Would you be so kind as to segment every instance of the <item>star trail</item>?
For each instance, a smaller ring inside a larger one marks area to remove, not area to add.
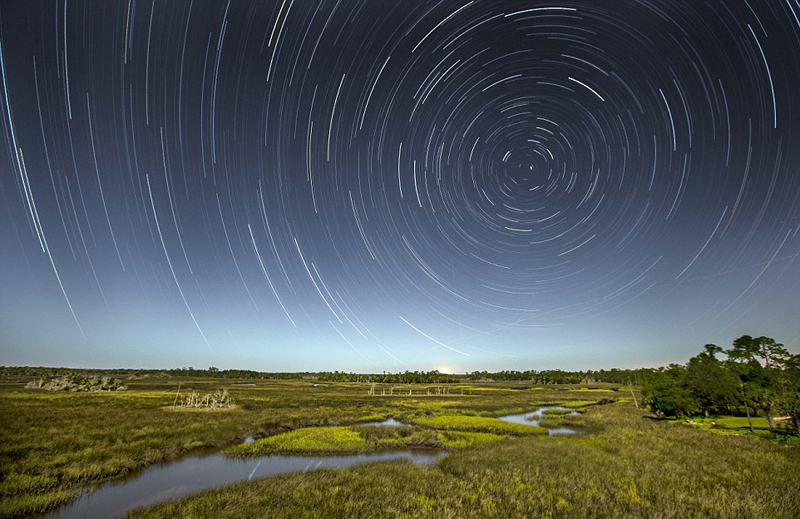
[[[2,194],[0,269],[0,353],[4,364],[162,367],[195,365],[273,370],[537,369],[652,365],[682,359],[706,342],[728,343],[740,334],[770,335],[797,352],[800,340],[800,4],[797,0],[429,1],[7,0],[0,3],[0,171]]]

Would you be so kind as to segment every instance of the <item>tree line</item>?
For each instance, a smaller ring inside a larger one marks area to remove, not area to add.
[[[750,430],[754,431],[752,417],[758,413],[764,413],[771,431],[775,432],[775,419],[779,416],[790,418],[800,436],[800,355],[791,355],[784,346],[768,336],[754,337],[744,335],[733,341],[732,347],[726,350],[714,344],[706,344],[702,352],[692,358],[684,365],[674,364],[641,374],[643,403],[658,416],[683,417],[724,414],[747,416]]]
[[[111,376],[146,377],[158,378],[175,377],[190,377],[236,379],[265,379],[298,380],[316,378],[316,373],[306,372],[295,372],[291,373],[277,372],[263,372],[251,370],[235,369],[226,369],[222,370],[213,366],[206,369],[190,367],[163,369],[119,368],[101,369],[56,367],[4,366],[0,366],[0,377],[57,377],[71,375],[98,376],[103,375]]]
[[[437,369],[430,371],[406,371],[402,373],[364,374],[342,372],[338,371],[330,372],[322,372],[317,375],[318,380],[322,381],[339,382],[356,382],[379,383],[406,384],[455,383],[459,382],[463,380],[463,376],[440,373]]]
[[[527,381],[537,384],[591,384],[599,382],[625,384],[632,380],[638,380],[640,373],[649,372],[650,368],[630,369],[613,368],[609,370],[589,370],[581,371],[545,370],[540,371],[534,370],[519,371],[511,370],[505,370],[497,372],[477,371],[466,374],[466,380],[475,381]]]

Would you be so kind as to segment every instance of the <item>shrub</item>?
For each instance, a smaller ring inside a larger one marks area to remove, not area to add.
[[[93,392],[102,391],[115,391],[128,389],[123,384],[121,380],[113,377],[104,376],[102,377],[77,375],[77,374],[54,378],[49,382],[45,383],[42,378],[35,379],[24,386],[29,389],[42,389],[50,391]]]

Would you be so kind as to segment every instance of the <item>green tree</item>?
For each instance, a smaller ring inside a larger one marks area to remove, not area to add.
[[[782,374],[779,381],[780,387],[778,401],[778,405],[782,413],[787,414],[791,420],[797,431],[798,436],[800,437],[800,354],[789,356],[784,360]]]
[[[694,397],[697,404],[707,417],[710,412],[718,414],[736,400],[737,386],[736,376],[728,370],[720,360],[716,358],[716,354],[721,353],[723,349],[713,344],[706,344],[703,352],[690,359],[686,367],[685,384]]]
[[[752,432],[754,431],[747,402],[764,410],[771,431],[775,431],[773,414],[776,409],[780,393],[780,385],[779,380],[782,376],[782,366],[788,360],[789,355],[783,344],[777,343],[774,339],[763,336],[755,338],[745,335],[734,340],[733,347],[727,353],[740,379],[740,392],[746,411]]]
[[[685,417],[697,413],[699,410],[691,392],[686,386],[686,368],[676,364],[670,364],[667,368],[663,368],[649,376],[643,388],[644,397],[643,404],[648,407],[659,417],[664,416]]]
[[[752,402],[751,392],[746,392],[745,387],[745,383],[753,378],[753,372],[760,368],[760,364],[754,360],[754,356],[757,349],[754,339],[749,335],[745,335],[733,341],[733,348],[726,351],[729,359],[729,366],[732,372],[736,374],[739,380],[739,388],[741,399],[745,409],[751,433],[755,433],[753,425],[748,402]]]

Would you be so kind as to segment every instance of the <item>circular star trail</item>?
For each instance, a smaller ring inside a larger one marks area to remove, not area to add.
[[[800,4],[796,0],[687,2],[651,0],[538,2],[228,1],[71,1],[35,3],[19,0],[0,5],[3,247],[2,306],[4,356],[22,363],[47,355],[60,363],[240,365],[249,361],[264,369],[382,369],[524,367],[663,362],[713,340],[724,344],[739,333],[770,334],[795,349],[800,342],[800,235]]]

